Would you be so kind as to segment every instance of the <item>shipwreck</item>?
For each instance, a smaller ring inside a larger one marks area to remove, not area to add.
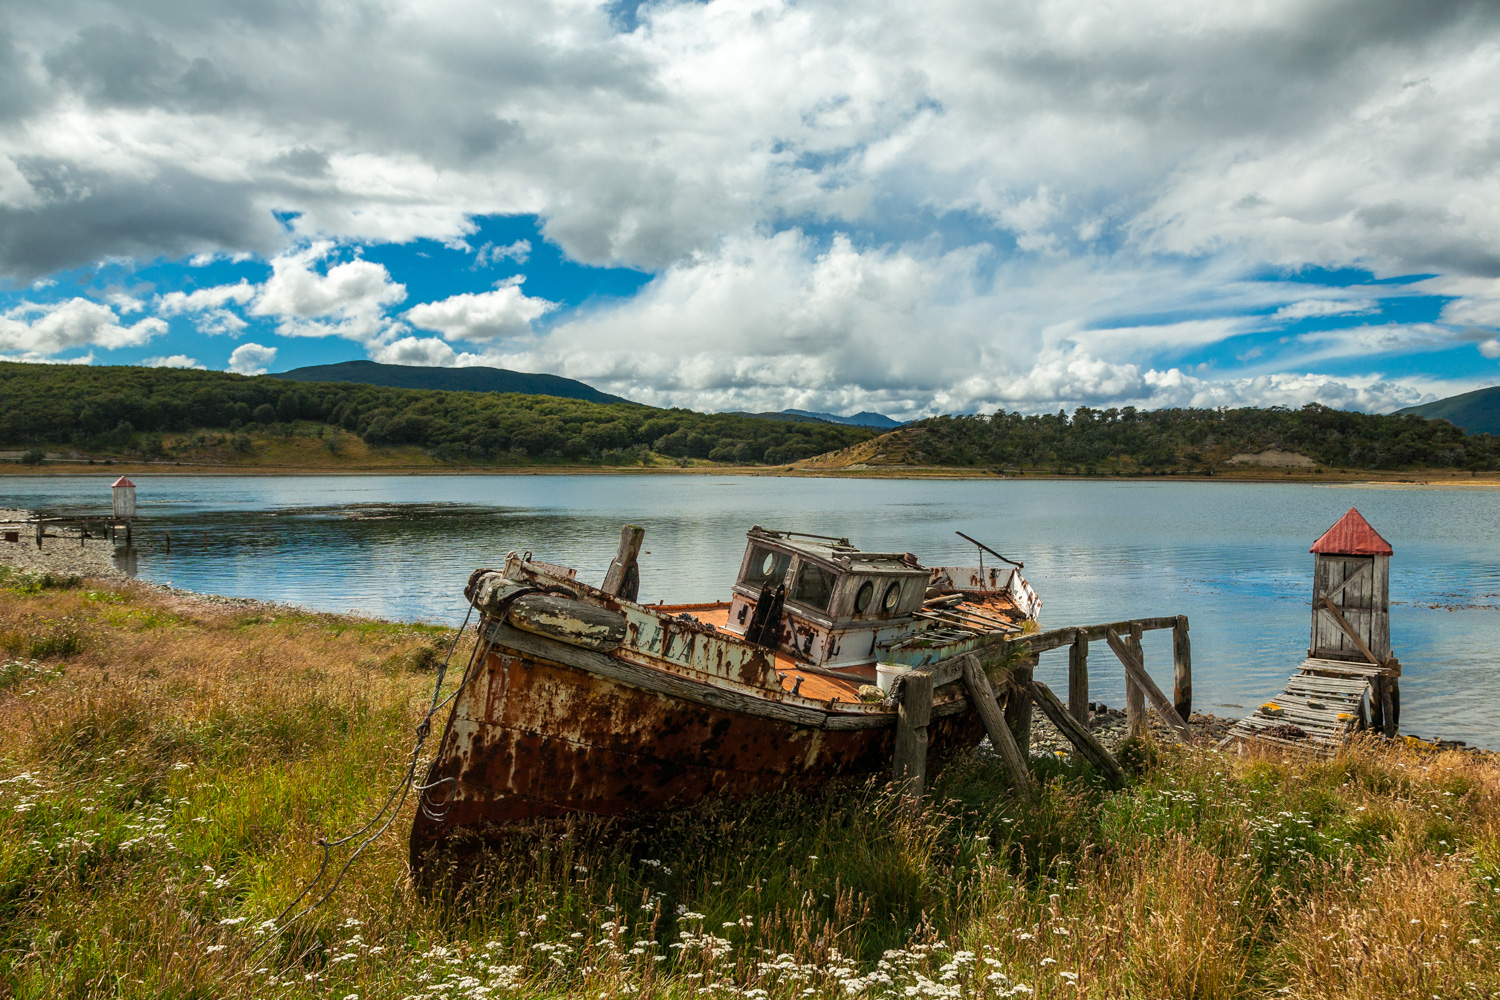
[[[926,567],[911,553],[861,551],[850,540],[751,527],[730,600],[695,604],[643,604],[638,601],[641,528],[624,528],[617,554],[600,587],[580,581],[575,570],[511,552],[502,568],[478,570],[469,579],[465,596],[480,614],[479,637],[420,791],[409,847],[416,867],[438,845],[496,835],[513,823],[579,814],[618,816],[679,809],[712,795],[748,796],[818,786],[837,778],[892,770],[920,797],[927,759],[970,751],[988,735],[1017,786],[1029,786],[1025,749],[1033,699],[1110,779],[1120,780],[1119,767],[1087,732],[1087,652],[1089,639],[1107,638],[1128,669],[1137,725],[1144,726],[1144,698],[1185,733],[1186,724],[1140,666],[1141,629],[1178,629],[1177,707],[1187,713],[1186,619],[1172,617],[1042,632],[1038,625],[1042,601],[1022,574],[1023,565],[980,545],[978,567]],[[1037,652],[1071,645],[1068,708],[1029,675]]]

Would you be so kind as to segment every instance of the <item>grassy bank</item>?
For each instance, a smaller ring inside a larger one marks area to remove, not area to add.
[[[315,838],[356,828],[396,780],[445,640],[443,629],[194,601],[145,589],[9,576],[0,585],[0,993],[22,997],[455,997],[542,996],[958,997],[963,996],[1464,997],[1500,992],[1500,766],[1480,755],[1360,747],[1330,762],[1222,757],[1206,749],[1136,748],[1137,783],[1112,795],[1067,763],[1037,762],[1045,787],[1035,803],[1015,801],[985,759],[947,767],[923,818],[905,819],[877,785],[846,787],[822,796],[708,806],[642,830],[581,823],[546,836],[519,834],[487,859],[479,879],[426,903],[405,882],[403,821],[352,869],[341,892],[300,926],[269,942],[263,927],[317,870]]]

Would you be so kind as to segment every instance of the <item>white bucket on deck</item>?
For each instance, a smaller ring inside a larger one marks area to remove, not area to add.
[[[896,677],[908,671],[913,668],[905,664],[893,663],[876,663],[877,686],[884,692],[889,692]]]

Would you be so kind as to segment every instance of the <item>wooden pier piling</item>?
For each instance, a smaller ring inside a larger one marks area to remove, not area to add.
[[[930,671],[916,669],[902,676],[894,754],[894,778],[904,785],[903,795],[912,802],[920,801],[925,791],[926,761],[928,742],[928,727],[931,717],[934,689],[933,676]]]
[[[1080,632],[1069,648],[1068,709],[1070,715],[1079,723],[1086,726],[1088,722],[1089,712],[1089,684],[1087,658],[1088,654],[1088,639]]]
[[[1178,616],[1176,624],[1173,629],[1174,686],[1173,705],[1179,716],[1185,721],[1191,718],[1192,709],[1191,652],[1188,620],[1186,616]]]

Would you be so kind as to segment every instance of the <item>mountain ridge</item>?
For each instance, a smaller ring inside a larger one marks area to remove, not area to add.
[[[605,393],[579,381],[546,373],[526,373],[485,366],[449,367],[394,365],[365,360],[353,360],[329,364],[301,367],[284,372],[273,373],[271,377],[302,382],[345,382],[395,388],[455,391],[514,393],[576,399],[599,403],[634,403],[625,398]]]

